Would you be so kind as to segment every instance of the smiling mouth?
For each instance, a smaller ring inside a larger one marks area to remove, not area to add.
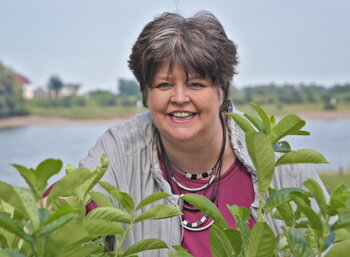
[[[194,115],[195,117],[196,113],[186,112],[174,112],[169,114],[167,114],[171,117],[178,120],[184,120],[191,119]]]

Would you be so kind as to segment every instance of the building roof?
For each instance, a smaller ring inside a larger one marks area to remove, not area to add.
[[[29,84],[32,82],[26,77],[20,74],[16,73],[15,76],[16,79],[18,83],[23,84],[21,85]]]

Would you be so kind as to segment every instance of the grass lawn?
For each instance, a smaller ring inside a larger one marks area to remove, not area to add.
[[[95,106],[73,107],[65,108],[67,107],[40,107],[30,106],[29,110],[31,114],[37,115],[45,117],[60,117],[74,119],[81,119],[85,120],[92,119],[102,119],[123,118],[129,118],[138,113],[144,111],[144,108],[129,107],[115,106],[105,107]]]
[[[346,185],[349,189],[350,185],[350,171],[346,172],[342,175],[336,172],[322,173],[319,174],[329,193],[333,192],[334,189],[338,186],[342,184]]]

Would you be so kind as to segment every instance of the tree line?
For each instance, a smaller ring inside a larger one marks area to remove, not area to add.
[[[23,103],[22,92],[22,88],[20,84],[16,80],[15,73],[10,69],[6,67],[0,62],[0,118],[18,115],[22,115],[27,113],[24,107]]]
[[[313,104],[320,103],[324,105],[324,109],[334,109],[339,103],[350,104],[350,83],[336,84],[331,87],[326,87],[316,84],[282,84],[280,85],[271,83],[271,84],[248,86],[241,88],[233,88],[231,92],[231,97],[236,105],[241,105],[253,102],[262,105],[275,105],[302,104]]]

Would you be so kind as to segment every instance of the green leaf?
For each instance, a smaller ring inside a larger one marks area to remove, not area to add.
[[[6,233],[8,233],[8,231],[3,230],[5,229],[0,229],[0,249],[1,247],[4,248],[10,247],[9,246],[10,243],[8,243],[7,238],[5,234]]]
[[[17,170],[20,174],[25,180],[36,196],[39,198],[40,196],[37,188],[36,181],[35,171],[33,169],[29,169],[23,166],[16,164],[12,164],[13,167],[17,169]]]
[[[135,206],[134,205],[134,201],[133,199],[128,193],[124,192],[120,192],[123,198],[127,203],[130,209],[130,210],[134,210]]]
[[[271,115],[273,116],[270,116],[270,119],[271,129],[276,126],[276,120],[275,116]]]
[[[102,193],[93,191],[90,191],[89,193],[92,198],[97,204],[100,207],[114,207],[110,200],[104,195]]]
[[[225,233],[223,228],[215,224],[213,224],[210,231],[210,242],[211,252],[213,257],[229,257],[234,256],[234,252],[235,253],[230,241],[227,237]]]
[[[4,182],[0,181],[0,200],[2,200],[7,204],[11,206],[16,209],[16,212],[20,214],[24,217],[28,219],[29,219],[28,213],[26,211],[23,205],[22,199],[19,198],[19,196],[14,189],[15,187],[8,184]]]
[[[159,204],[146,210],[137,217],[136,218],[133,222],[133,223],[137,223],[145,220],[149,220],[162,219],[177,216],[182,214],[182,213],[177,207],[170,205]]]
[[[130,201],[130,197],[132,199],[129,195],[129,197],[125,196],[128,194],[124,193],[124,194],[117,188],[111,184],[107,182],[100,181],[99,184],[116,200],[126,211],[130,212],[134,210],[133,204],[134,203]]]
[[[254,116],[248,115],[250,114],[245,113],[243,116],[247,118],[256,128],[257,130],[261,132],[265,132],[265,128],[263,122],[263,121],[258,118]]]
[[[102,254],[104,249],[104,247],[102,246],[80,246],[79,248],[75,248],[72,250],[67,252],[65,257],[69,257],[86,256],[94,256],[96,254]]]
[[[289,135],[296,135],[305,136],[309,136],[310,134],[310,132],[302,130],[300,130],[293,132],[289,133]]]
[[[153,194],[152,194],[144,199],[137,205],[136,210],[138,210],[144,207],[161,199],[163,199],[169,196],[170,196],[170,194],[163,192],[158,192]]]
[[[350,233],[347,229],[343,228],[342,228],[335,230],[336,236],[335,240],[334,241],[334,242],[338,242],[343,241],[349,239],[350,239]]]
[[[188,252],[186,251],[188,250],[183,247],[179,245],[172,245],[173,248],[177,251],[181,251]]]
[[[103,176],[107,170],[109,165],[109,161],[107,156],[104,154],[103,154],[100,159],[101,166],[96,169],[96,177],[95,175],[92,182],[91,182],[86,190],[86,192],[89,192],[100,180]]]
[[[332,231],[342,228],[349,228],[350,226],[350,215],[346,215],[348,216],[345,216],[341,218],[340,218],[330,227],[331,231]]]
[[[5,250],[0,250],[0,257],[25,257],[25,256],[18,252],[14,250],[10,249],[3,249]]]
[[[282,204],[292,200],[291,195],[292,192],[298,192],[305,193],[306,191],[300,188],[285,188],[278,190],[271,194],[269,198],[267,199],[265,203],[264,208],[265,213],[267,213],[271,212],[272,209],[277,207]]]
[[[176,252],[169,252],[167,253],[169,257],[193,257],[193,255],[192,255],[187,252],[182,251],[178,251]]]
[[[256,131],[255,130],[248,121],[239,114],[235,113],[227,113],[227,115],[233,119],[244,132],[252,131]]]
[[[263,122],[264,126],[266,130],[266,132],[268,135],[271,131],[271,128],[270,119],[266,113],[260,106],[253,103],[251,103],[251,104],[255,110],[256,110]]]
[[[233,229],[229,228],[226,228],[224,231],[224,232],[226,236],[229,240],[233,248],[235,253],[237,253],[237,254],[241,252],[242,243],[241,234],[238,230]]]
[[[216,206],[215,204],[205,197],[201,195],[195,194],[186,194],[179,197],[193,206],[194,206],[211,218],[211,219],[215,221],[216,224],[219,224],[224,227],[228,227],[228,226],[224,218],[219,210]]]
[[[234,217],[237,229],[240,233],[242,245],[244,250],[244,252],[246,252],[248,248],[248,244],[250,233],[250,229],[248,226],[248,221],[247,221],[249,217],[247,217],[246,212],[247,211],[243,210],[247,208],[236,206],[238,205],[233,205],[231,206],[226,206],[230,209],[229,210],[233,217]]]
[[[336,212],[343,208],[348,207],[350,200],[350,189],[349,189],[344,185],[340,185],[334,190],[330,197],[330,204],[332,208],[336,210]]]
[[[9,215],[3,212],[0,212],[0,227],[16,235],[25,240],[31,244],[34,244],[34,240],[28,235],[26,235],[21,227],[13,220],[9,217]]]
[[[316,252],[318,249],[318,237],[315,230],[313,229],[308,225],[307,226],[306,237],[310,245],[313,252]]]
[[[323,247],[323,251],[327,249],[334,241],[336,236],[336,234],[337,233],[333,232],[329,234],[325,240]]]
[[[39,213],[40,221],[40,225],[43,225],[49,217],[50,215],[50,211],[48,209],[42,208],[40,208],[38,209]]]
[[[248,250],[246,254],[246,257],[269,257],[273,255],[274,251],[275,241],[275,237],[274,233],[269,226],[265,223],[256,223],[253,228],[250,234],[248,246]]]
[[[55,211],[63,207],[70,205],[67,200],[65,197],[65,199],[61,198],[57,198],[53,201],[52,206],[52,210]]]
[[[232,216],[233,215],[235,217],[240,217],[238,218],[242,221],[247,221],[250,217],[250,213],[249,209],[248,209],[244,207],[240,207],[236,205],[230,205],[232,206],[227,205],[228,208]]]
[[[130,224],[131,223],[131,219],[130,215],[119,209],[111,207],[101,207],[94,209],[87,215],[87,219],[100,219],[118,222]]]
[[[58,197],[66,195],[72,195],[74,191],[74,189],[78,187],[80,185],[86,180],[95,174],[86,169],[87,168],[78,168],[80,169],[75,169],[74,172],[68,174],[58,181],[50,192],[50,193],[47,199],[47,206],[51,206],[53,200]]]
[[[324,217],[327,215],[327,205],[323,190],[322,189],[320,185],[315,181],[311,179],[307,179],[303,184],[310,192],[313,197],[315,198],[319,206],[321,212]]]
[[[301,119],[296,115],[292,114],[290,114],[281,119],[276,126],[272,129],[270,135],[269,133],[269,137],[272,143],[274,143],[278,141],[285,136],[297,133],[301,128],[305,126],[305,121]]]
[[[326,257],[344,257],[349,255],[350,249],[350,239],[348,239],[334,245],[326,255]]]
[[[77,190],[82,197],[85,197],[88,192],[98,183],[108,169],[108,159],[104,153],[101,157],[101,165],[102,166],[98,167],[93,171],[94,175],[88,179],[77,188]],[[74,172],[74,169],[71,171],[69,172]]]
[[[292,208],[289,202],[281,204],[277,208],[277,210],[280,214],[280,216],[284,222],[285,222],[287,226],[294,226],[295,221],[294,217],[294,213]]]
[[[284,227],[285,234],[288,242],[289,247],[294,257],[306,257],[315,256],[312,250],[310,245],[307,240],[304,233],[298,230],[297,229]]]
[[[323,233],[323,225],[321,220],[317,213],[309,206],[311,205],[306,204],[303,199],[296,194],[294,193],[291,197],[298,207],[302,212],[308,218],[309,224],[316,232],[319,237],[322,237]]]
[[[249,154],[257,171],[258,178],[259,182],[258,187],[259,192],[262,193],[267,190],[271,183],[275,166],[275,155],[270,141],[264,133],[260,132],[246,132],[246,141]]]
[[[143,251],[158,249],[168,248],[167,244],[161,240],[152,238],[150,239],[145,239],[137,242],[130,247],[121,255],[122,257],[127,256],[129,256],[137,253]]]
[[[46,225],[47,225],[61,217],[64,216],[69,213],[75,213],[79,215],[80,213],[80,211],[72,206],[64,206],[53,213],[46,219],[45,224]]]
[[[276,163],[276,166],[284,165],[288,164],[309,163],[328,163],[328,162],[323,156],[323,155],[316,151],[309,149],[302,149],[300,150],[292,151],[287,153],[280,157]]]
[[[58,229],[59,229],[72,220],[80,216],[80,211],[73,208],[69,206],[66,206],[64,210],[60,209],[53,214],[52,213],[53,217],[49,217],[49,218],[46,222],[45,226],[43,227],[41,231],[41,235],[44,235],[49,234]]]
[[[35,198],[33,194],[30,190],[23,188],[17,187],[13,187],[13,192],[17,195],[21,205],[22,205],[27,217],[29,218],[34,229],[35,230],[39,228],[40,222],[39,212],[37,206]]]
[[[276,142],[273,144],[273,148],[275,152],[284,152],[284,153],[292,151],[291,150],[291,148],[288,142],[284,141],[279,141],[281,142]]]
[[[0,181],[0,198],[6,203],[12,206],[22,215],[31,221],[33,227],[36,229],[38,228],[40,222],[39,213],[37,207],[35,198],[31,190],[24,188],[14,187],[4,182]]]
[[[36,183],[37,188],[41,191],[45,190],[47,183],[48,179],[59,172],[62,168],[63,164],[61,160],[55,159],[48,159],[43,161],[37,166],[37,167],[35,171]]]
[[[89,235],[94,236],[103,236],[120,234],[124,233],[119,222],[110,221],[106,220],[95,219],[91,220],[87,220],[84,224],[84,226]]]

